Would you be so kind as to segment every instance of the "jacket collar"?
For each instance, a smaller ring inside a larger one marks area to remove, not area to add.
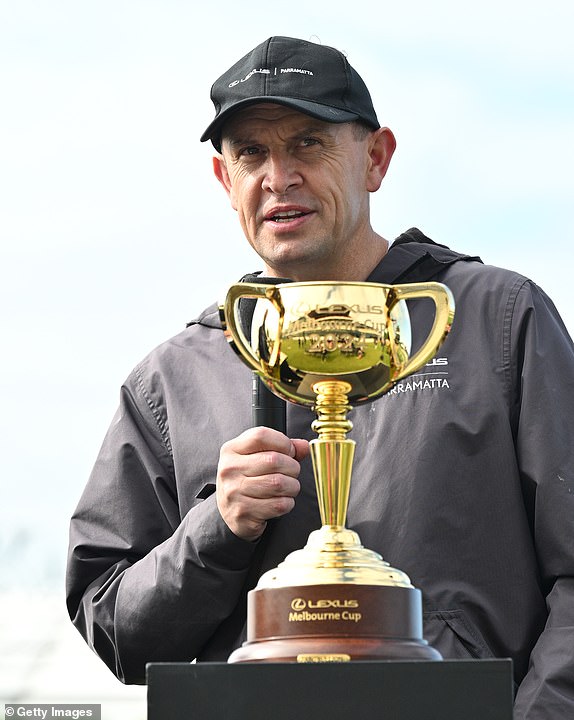
[[[411,228],[396,239],[390,247],[388,252],[368,277],[366,281],[387,284],[396,284],[404,282],[422,282],[431,280],[448,266],[460,261],[473,261],[482,262],[480,257],[461,254],[451,250],[446,246],[436,243],[416,228]]]

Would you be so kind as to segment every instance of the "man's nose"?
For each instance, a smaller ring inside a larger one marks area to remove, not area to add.
[[[283,195],[289,190],[302,184],[302,179],[296,159],[286,154],[280,154],[270,154],[265,165],[265,174],[262,185],[263,189],[272,193],[279,195]]]

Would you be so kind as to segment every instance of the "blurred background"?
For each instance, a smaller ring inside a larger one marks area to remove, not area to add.
[[[211,173],[211,146],[198,140],[213,114],[208,92],[215,78],[247,51],[271,35],[290,35],[334,46],[345,52],[371,90],[380,121],[394,130],[398,147],[383,188],[372,198],[374,228],[390,239],[413,225],[456,250],[480,255],[486,263],[511,267],[534,279],[554,300],[572,334],[574,330],[574,307],[571,295],[574,167],[574,6],[566,0],[487,0],[473,5],[447,0],[405,2],[318,0],[314,3],[271,4],[222,0],[216,6],[179,0],[20,0],[0,3],[0,79],[1,397],[2,489],[0,507],[0,706],[6,702],[102,702],[104,719],[145,719],[145,687],[123,687],[89,650],[66,618],[63,585],[68,523],[115,409],[121,382],[147,351],[178,331],[244,273],[261,267],[244,239],[226,197]]]

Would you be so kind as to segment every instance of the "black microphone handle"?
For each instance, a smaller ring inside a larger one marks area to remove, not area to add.
[[[272,428],[286,434],[286,402],[281,398],[276,395],[267,387],[256,373],[253,373],[252,400],[252,421],[254,427],[260,426],[264,426]]]

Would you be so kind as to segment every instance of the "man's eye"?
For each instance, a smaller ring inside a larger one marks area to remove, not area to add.
[[[260,148],[257,146],[248,146],[241,149],[239,154],[241,155],[239,156],[250,156],[258,154],[260,152]]]
[[[319,140],[317,138],[311,137],[305,137],[304,139],[303,137],[301,144],[305,147],[309,147],[314,145],[319,144]]]

